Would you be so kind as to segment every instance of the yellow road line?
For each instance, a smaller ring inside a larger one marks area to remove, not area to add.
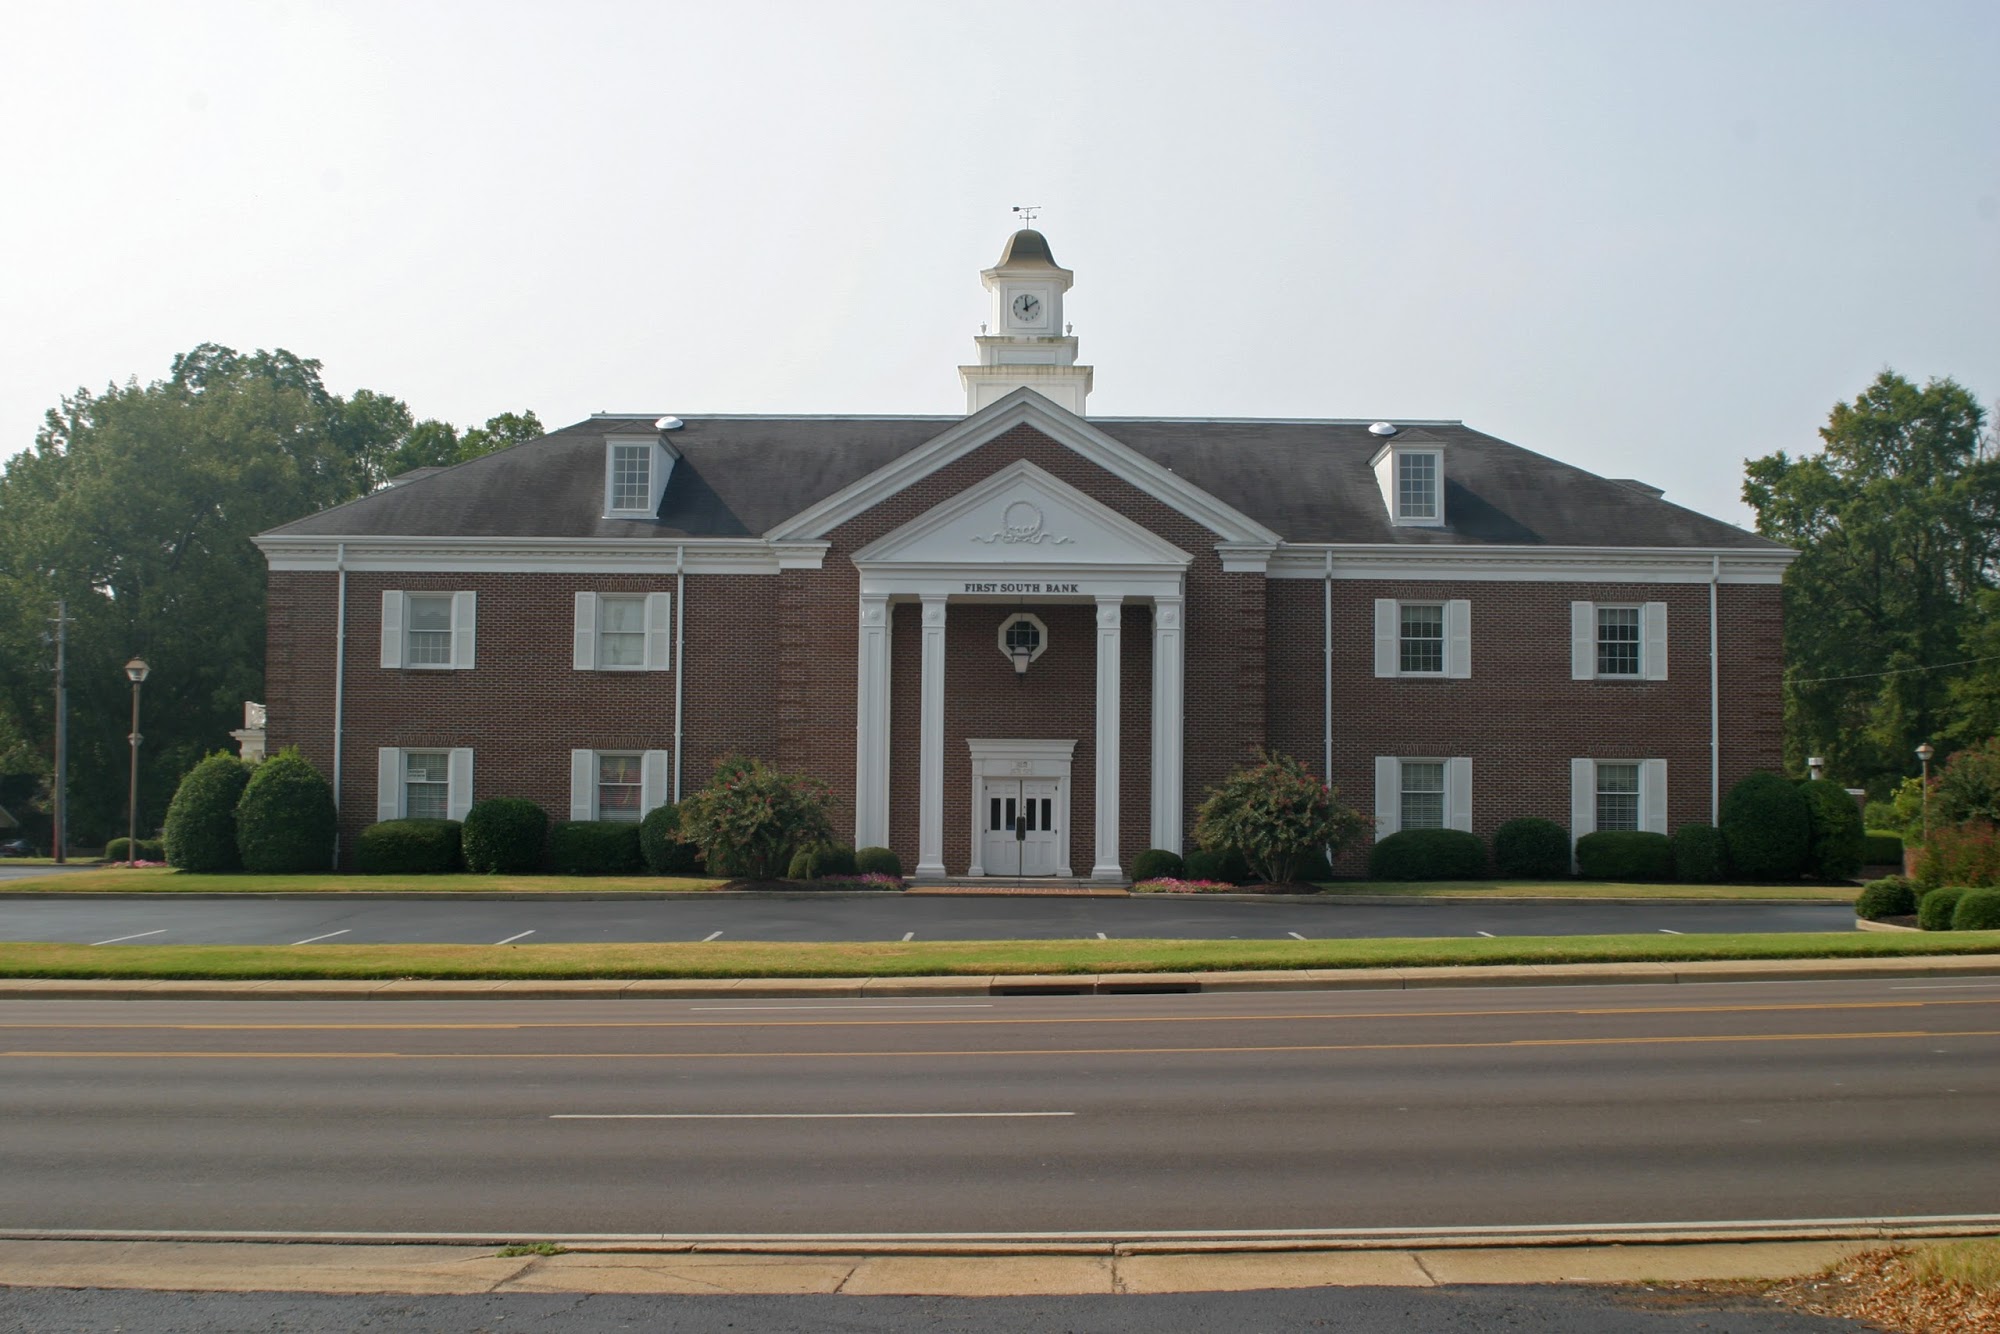
[[[1905,1040],[1921,1038],[2000,1037],[2000,1030],[1904,1030],[1900,1031],[1573,1038],[1532,1038],[1501,1041],[1361,1044],[1298,1044],[1259,1046],[875,1051],[696,1052],[320,1052],[19,1050],[0,1052],[0,1059],[74,1058],[78,1059],[447,1060],[759,1060],[790,1059],[1241,1054],[1513,1049],[1546,1047],[1640,1046],[1727,1043]]]

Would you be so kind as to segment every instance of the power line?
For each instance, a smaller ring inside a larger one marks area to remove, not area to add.
[[[2000,661],[2000,654],[1946,663],[1897,669],[1878,672],[1816,678],[1794,681],[1793,685],[1801,685],[1878,678],[1912,673],[1925,672],[1988,662]]]

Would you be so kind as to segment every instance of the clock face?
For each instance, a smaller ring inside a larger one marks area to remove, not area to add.
[[[1021,293],[1015,297],[1012,303],[1012,312],[1017,319],[1025,323],[1036,323],[1042,318],[1043,309],[1040,297],[1032,293]]]

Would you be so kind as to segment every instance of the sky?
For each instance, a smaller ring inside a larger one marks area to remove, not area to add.
[[[551,428],[594,413],[956,413],[986,298],[978,280],[1028,204],[1074,282],[1066,313],[1096,374],[1092,416],[1450,418],[1597,473],[1652,482],[1677,502],[1740,524],[1743,459],[1815,450],[1827,413],[1889,367],[1915,380],[1951,376],[1993,404],[2000,383],[2000,4],[1935,2],[1171,3],[758,2],[68,2],[7,6],[0,20],[0,357],[0,457],[31,445],[43,412],[80,387],[164,378],[174,355],[205,341],[317,357],[336,393],[367,387],[461,426],[530,408]]]

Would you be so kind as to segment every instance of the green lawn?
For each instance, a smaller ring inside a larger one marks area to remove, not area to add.
[[[1558,881],[1334,882],[1321,885],[1321,895],[1335,897],[1360,895],[1423,898],[1515,899],[1532,898],[1591,899],[1766,900],[1852,903],[1860,891],[1859,885],[1769,885],[1644,884],[1564,880]]]
[[[115,866],[0,882],[0,893],[88,894],[93,893],[198,893],[202,894],[347,892],[362,893],[527,893],[538,894],[707,891],[726,883],[717,877],[618,876],[570,877],[551,875],[390,875],[320,874],[292,875],[193,874],[162,867],[127,868]]]
[[[1308,941],[1058,940],[977,942],[781,943],[732,942],[483,946],[463,945],[162,946],[0,943],[0,978],[234,979],[679,978],[863,977],[1346,968],[1554,963],[1876,957],[2000,952],[2000,931],[1888,935],[1859,932],[1430,939],[1351,939]]]

